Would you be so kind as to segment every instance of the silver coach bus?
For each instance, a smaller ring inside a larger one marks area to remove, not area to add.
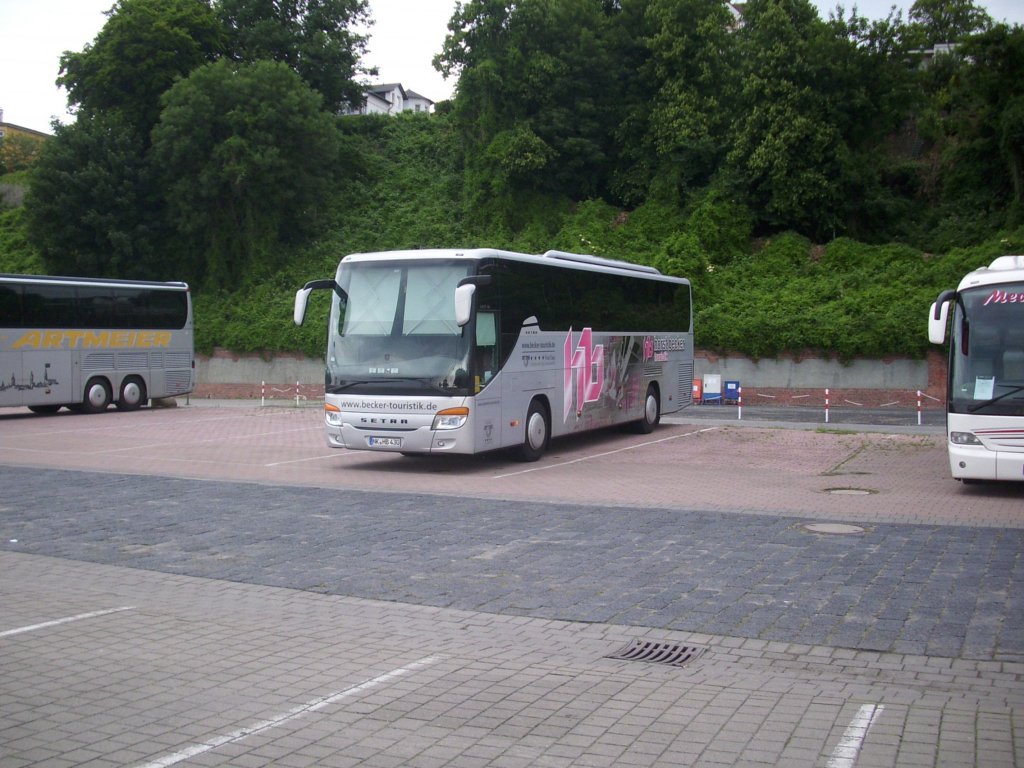
[[[326,351],[325,416],[328,446],[409,454],[436,453],[470,454],[515,446],[523,460],[537,460],[554,437],[623,423],[649,433],[664,414],[674,412],[692,403],[693,349],[690,281],[660,274],[656,269],[605,258],[554,251],[532,255],[488,249],[352,253],[341,260],[335,278],[308,282],[296,295],[294,321],[301,326],[311,291],[324,288],[333,292]]]
[[[0,274],[0,406],[26,406],[36,413],[54,413],[63,407],[90,413],[102,412],[113,402],[120,410],[135,410],[152,399],[187,394],[195,387],[193,316],[188,285],[177,283]]]

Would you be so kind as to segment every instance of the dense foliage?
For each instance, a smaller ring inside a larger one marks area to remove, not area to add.
[[[366,0],[217,0],[118,0],[93,44],[62,56],[59,83],[66,88],[78,120],[71,126],[57,126],[36,167],[26,207],[31,236],[50,271],[128,277],[185,278],[207,290],[228,288],[259,259],[267,259],[290,240],[323,227],[317,211],[329,203],[329,190],[358,164],[347,163],[333,110],[357,102],[361,95],[354,81],[366,38],[348,30],[366,17]]]
[[[79,116],[75,124],[58,128],[31,170],[25,208],[0,213],[0,269],[187,280],[195,287],[198,347],[321,353],[326,305],[319,293],[304,329],[290,326],[291,298],[304,281],[331,274],[344,253],[396,248],[489,246],[534,252],[557,248],[638,261],[693,280],[698,345],[760,356],[813,349],[842,356],[923,353],[925,312],[936,293],[997,254],[1024,251],[1024,28],[996,25],[970,0],[917,0],[906,21],[895,15],[875,21],[841,11],[823,21],[808,0],[749,0],[741,20],[720,0],[470,0],[458,3],[435,66],[458,81],[456,97],[432,115],[338,117],[338,108],[357,103],[365,39],[352,31],[368,14],[365,0],[118,0],[93,44],[63,57],[61,79]]]

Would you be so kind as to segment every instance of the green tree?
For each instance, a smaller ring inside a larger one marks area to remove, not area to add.
[[[971,200],[973,205],[985,205],[1004,214],[999,216],[1000,224],[1018,224],[1024,212],[1024,27],[999,24],[982,34],[967,38],[956,52],[959,62],[949,83],[947,108],[943,117],[945,193],[961,201]]]
[[[172,269],[161,256],[161,244],[167,236],[159,193],[152,183],[146,163],[144,138],[122,116],[114,114],[80,119],[69,126],[55,125],[55,136],[47,141],[33,171],[25,206],[29,236],[51,273],[60,274],[148,279],[170,278]]]
[[[222,53],[225,40],[222,27],[207,3],[202,0],[118,0],[108,14],[108,20],[92,43],[79,52],[66,51],[61,58],[61,71],[57,83],[67,90],[69,103],[79,115],[86,117],[116,111],[144,137],[157,121],[160,110],[160,97],[178,79],[186,76],[196,67],[213,60]]]
[[[743,70],[742,87],[727,171],[759,215],[763,229],[792,229],[821,240],[857,228],[866,233],[878,220],[879,179],[884,170],[879,156],[883,140],[899,126],[913,106],[913,78],[903,59],[898,27],[889,22],[871,25],[858,16],[823,23],[807,0],[753,0],[747,6],[746,23],[738,35]]]
[[[738,33],[744,67],[740,109],[729,160],[765,224],[772,228],[791,228],[816,235],[835,224],[833,212],[840,197],[839,182],[848,155],[837,126],[829,119],[827,97],[816,87],[822,63],[816,45],[822,38],[825,28],[808,0],[755,0],[747,4],[744,28]]]
[[[614,128],[620,120],[614,65],[607,52],[608,17],[604,6],[594,0],[474,0],[458,5],[449,25],[450,32],[434,64],[445,76],[458,75],[458,93],[453,112],[467,142],[468,184],[490,198],[508,191],[537,191],[580,198],[603,192],[607,186],[610,147]]]
[[[4,136],[0,136],[0,174],[24,170],[30,167],[39,156],[46,139],[34,136],[11,132]]]
[[[971,0],[916,0],[909,10],[908,18],[912,25],[911,33],[917,46],[928,48],[943,43],[954,43],[967,36],[987,30],[992,26],[992,18]]]
[[[341,138],[333,117],[321,109],[321,97],[283,63],[263,61],[243,66],[224,60],[200,68],[167,92],[161,120],[153,132],[152,164],[159,169],[172,222],[182,236],[182,253],[203,285],[233,286],[260,261],[272,267],[276,243],[307,235],[323,222],[321,216],[339,172]]]
[[[650,0],[646,12],[650,35],[646,40],[650,57],[643,70],[650,98],[637,106],[648,125],[642,143],[655,159],[657,171],[670,190],[683,192],[706,186],[719,167],[727,152],[729,128],[735,117],[735,85],[738,75],[732,13],[718,0]]]
[[[216,0],[214,4],[228,34],[231,58],[239,62],[251,63],[262,60],[283,61],[322,95],[326,109],[336,112],[347,106],[359,106],[363,97],[361,88],[355,81],[356,75],[368,73],[358,65],[361,56],[365,53],[367,38],[353,31],[354,27],[368,19],[368,0]]]

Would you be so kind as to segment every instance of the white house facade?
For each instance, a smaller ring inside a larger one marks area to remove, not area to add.
[[[388,83],[369,86],[365,93],[365,101],[361,108],[348,111],[347,114],[397,114],[401,112],[422,112],[429,113],[433,111],[434,102],[412,90],[407,90],[399,83]]]

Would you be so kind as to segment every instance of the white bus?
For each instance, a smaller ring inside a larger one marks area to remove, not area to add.
[[[663,415],[692,403],[693,356],[690,281],[666,276],[652,268],[598,257],[551,251],[539,256],[488,249],[402,251],[348,255],[341,260],[335,278],[308,282],[296,295],[294,321],[302,324],[310,291],[329,288],[333,295],[327,342],[325,392],[327,442],[330,447],[418,454],[427,453],[470,454],[515,446],[523,460],[537,460],[554,437],[617,424],[631,424],[641,432],[651,432]]]
[[[947,395],[947,425],[950,465],[953,477],[965,481],[988,480],[1024,480],[1024,256],[1005,256],[996,259],[990,266],[966,274],[956,290],[943,291],[932,306],[929,317],[929,338],[934,344],[946,341],[947,325],[951,327]]]
[[[195,389],[195,374],[192,306],[187,284],[173,283],[0,274],[0,406],[25,406],[37,413],[56,413],[63,405],[73,410],[95,413],[105,410],[112,402],[121,410],[136,410],[150,399],[185,394]]]

